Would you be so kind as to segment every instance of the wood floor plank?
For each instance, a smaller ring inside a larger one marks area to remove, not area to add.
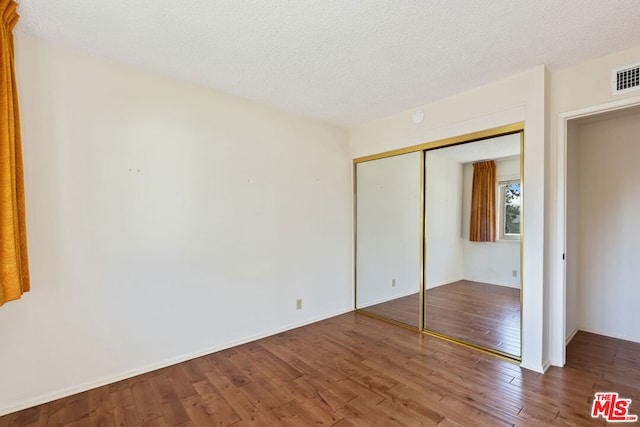
[[[516,365],[449,342],[394,326],[356,313],[350,313],[243,345],[1,417],[0,427],[87,426],[288,426],[315,425],[342,426],[402,425],[409,426],[529,425],[588,426],[606,425],[604,419],[591,419],[590,412],[595,391],[613,391],[633,400],[629,412],[640,415],[640,344],[579,332],[567,348],[567,365],[563,368],[550,368],[545,375],[522,369]]]
[[[141,420],[144,425],[158,418],[162,417],[162,412],[158,403],[154,396],[153,390],[147,379],[143,379],[134,382],[131,387],[131,390],[134,402]]]
[[[236,421],[229,420],[227,423],[223,423],[216,419],[215,415],[210,413],[202,399],[199,395],[192,395],[181,400],[181,404],[187,413],[192,423],[197,426],[220,425],[230,425]]]
[[[394,404],[397,410],[407,412],[413,420],[419,420],[425,425],[433,425],[442,422],[445,418],[436,408],[444,396],[437,390],[431,390],[427,395],[421,390],[401,384],[397,385],[388,391],[389,399],[385,400],[381,405],[389,405]]]
[[[164,369],[165,374],[175,392],[176,396],[181,400],[195,395],[197,394],[192,385],[192,381],[184,370],[184,364],[177,364]]]
[[[36,407],[27,409],[23,411],[17,413],[12,417],[7,416],[5,417],[0,417],[0,427],[21,426],[27,426],[38,425],[40,419],[42,415],[44,405]]]
[[[141,425],[141,421],[139,417],[136,405],[130,388],[124,388],[111,393],[111,397],[113,408],[113,415],[117,426],[137,426]]]
[[[89,418],[91,427],[107,427],[114,424],[113,411],[113,406],[110,393],[108,387],[100,387],[95,389],[88,391],[90,416]]]
[[[260,415],[260,409],[253,404],[249,399],[229,377],[225,375],[224,371],[213,371],[206,374],[206,378],[223,398],[233,411],[233,413],[238,415],[245,422],[250,422],[259,424],[262,422],[277,421],[270,415]],[[231,419],[236,419],[234,414]]]
[[[156,400],[160,406],[160,409],[163,417],[170,426],[180,426],[189,423],[190,419],[179,399],[176,392],[168,378],[164,375],[156,375],[148,380]]]
[[[198,394],[203,403],[207,413],[218,422],[216,424],[232,424],[242,420],[242,418],[224,398],[222,394],[217,391],[209,381],[204,380],[193,385],[198,392]]]
[[[465,280],[462,280],[425,290],[424,321],[425,329],[470,343],[501,351],[508,354],[520,356],[520,289]],[[364,311],[415,327],[419,327],[419,318],[420,294],[416,293],[411,295],[363,308]]]

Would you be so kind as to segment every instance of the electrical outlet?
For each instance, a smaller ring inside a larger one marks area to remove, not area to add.
[[[391,286],[394,287],[396,286],[396,280],[394,277],[391,282]]]
[[[296,310],[301,310],[302,308],[302,299],[297,299],[296,302]]]
[[[512,270],[512,276],[514,277],[518,277],[518,275],[517,270]]]

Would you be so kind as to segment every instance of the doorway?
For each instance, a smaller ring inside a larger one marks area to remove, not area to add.
[[[556,354],[555,364],[562,365],[565,361],[565,347],[577,331],[581,330],[640,343],[640,319],[632,303],[640,298],[637,281],[640,247],[640,232],[636,232],[640,195],[635,184],[640,181],[640,169],[636,164],[640,154],[640,99],[639,98],[565,114],[560,116],[558,155],[559,254],[564,258],[559,269],[558,286],[553,290],[562,292],[562,323],[551,321],[555,328],[562,327],[561,364]]]

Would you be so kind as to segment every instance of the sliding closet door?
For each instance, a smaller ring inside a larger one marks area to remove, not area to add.
[[[522,216],[520,155],[521,133],[514,134],[425,151],[425,222],[424,328],[437,334],[517,358],[520,354],[521,320],[520,283],[520,229]]]
[[[421,209],[421,186],[422,152],[415,152],[356,164],[356,308],[373,315],[418,328],[420,317],[421,241],[420,230],[422,226]]]

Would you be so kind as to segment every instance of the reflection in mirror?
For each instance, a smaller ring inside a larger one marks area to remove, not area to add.
[[[421,216],[421,170],[422,152],[416,152],[356,164],[356,308],[372,314],[418,328],[419,324],[420,256],[421,237],[419,231],[422,225]]]
[[[520,356],[520,167],[520,133],[425,151],[425,259],[424,328],[433,332],[510,355]]]

